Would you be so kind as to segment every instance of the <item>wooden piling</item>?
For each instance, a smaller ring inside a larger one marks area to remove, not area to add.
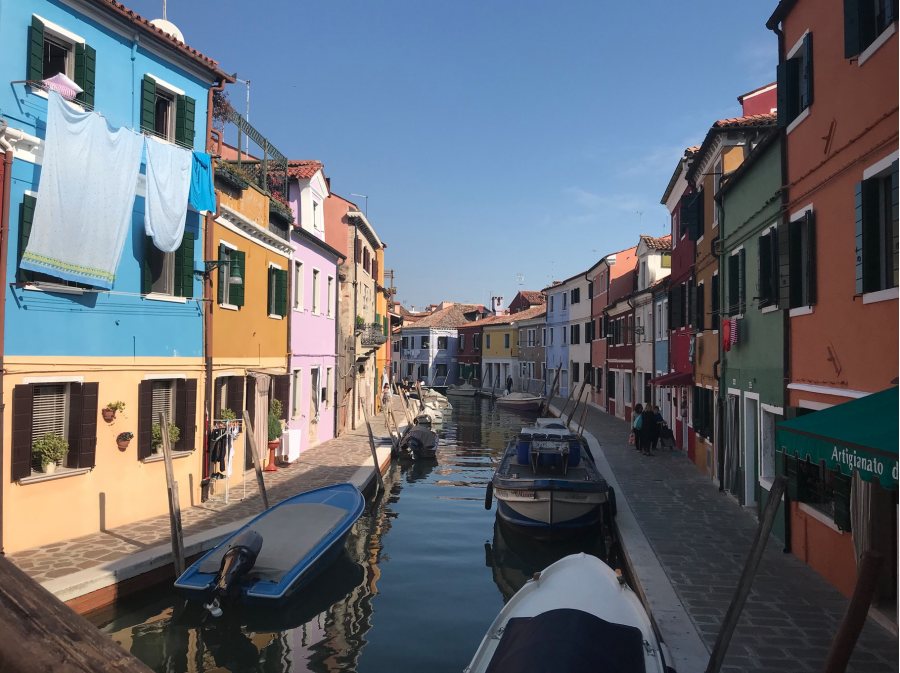
[[[588,389],[588,400],[585,400],[585,404],[584,404],[579,422],[577,433],[579,436],[583,436],[584,421],[588,407],[588,401],[593,391],[593,384]]]
[[[182,523],[179,500],[178,485],[174,477],[170,440],[168,430],[169,424],[164,413],[160,412],[158,418],[161,430],[162,444],[168,495],[171,540],[175,573],[176,578],[185,571],[185,558]]]
[[[365,402],[363,398],[360,398],[360,405],[362,409],[363,416],[367,429],[370,447],[373,459],[374,467],[374,471],[376,478],[378,487],[384,492],[384,484],[378,459],[376,446],[372,429],[365,406]]]
[[[548,391],[540,412],[539,416],[546,416],[555,390],[557,385],[561,370],[561,366],[559,366],[556,371],[553,381]]]
[[[564,417],[568,408],[569,404],[572,400],[575,391],[575,387],[570,384],[570,392],[565,404],[560,414],[560,420]]]
[[[253,426],[250,420],[248,412],[244,409],[243,414],[245,437],[245,441],[249,441],[252,458],[253,457],[257,483],[263,504],[263,512],[269,508],[269,501],[267,495],[261,463],[261,459],[257,445]]]

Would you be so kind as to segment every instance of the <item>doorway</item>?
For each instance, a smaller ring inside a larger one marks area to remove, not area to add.
[[[756,504],[756,490],[757,458],[759,450],[759,400],[756,394],[745,393],[743,415],[744,422],[743,427],[743,442],[744,446],[743,457],[744,489],[743,505],[750,507]]]

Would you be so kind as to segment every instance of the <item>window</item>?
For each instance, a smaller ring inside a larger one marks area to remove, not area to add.
[[[153,420],[153,424],[158,424],[159,414],[163,412],[170,423],[174,423],[175,393],[175,382],[172,380],[152,381],[152,398],[151,417]]]
[[[580,324],[572,324],[570,327],[570,343],[574,345],[580,343]]]
[[[567,304],[568,296],[564,291],[561,295],[562,297],[562,307],[561,307],[564,311],[567,307]]]
[[[429,347],[429,340],[427,336],[421,336],[420,339],[420,348],[423,349],[428,349]]]
[[[142,80],[141,99],[141,130],[149,134],[188,148],[193,147],[195,131],[195,100],[174,87],[151,75],[145,75]]]
[[[690,240],[696,241],[703,237],[704,231],[704,218],[703,193],[702,190],[683,197],[681,201],[679,217],[682,231],[682,235],[686,234]]]
[[[584,380],[589,384],[593,384],[593,371],[591,367],[590,363],[582,363],[584,374]]]
[[[630,406],[633,401],[633,391],[632,374],[629,372],[624,372],[624,387],[623,402],[626,406]]]
[[[856,185],[856,293],[860,294],[898,287],[898,163],[896,159],[889,167]]]
[[[437,348],[440,350],[446,350],[448,343],[448,336],[438,336],[437,339]]]
[[[759,308],[778,305],[778,248],[777,229],[773,227],[759,237],[758,246],[758,264],[759,276],[758,280]]]
[[[150,237],[145,237],[145,257],[143,261],[142,282],[142,293],[184,297],[193,297],[194,267],[194,245],[195,237],[193,233],[185,231],[182,240],[182,244],[176,251],[168,253],[162,251],[157,248]]]
[[[485,340],[486,348],[490,349],[491,345],[491,336],[492,335],[489,334],[485,335]]]
[[[244,305],[245,253],[220,242],[218,260],[225,263],[219,265],[217,270],[218,278],[218,303],[230,306],[239,307]]]
[[[334,287],[334,278],[328,275],[327,280],[327,317],[334,317],[335,300]]]
[[[61,27],[33,16],[28,31],[28,53],[26,63],[26,79],[30,81],[40,81],[61,73],[75,81],[84,91],[75,98],[78,102],[89,107],[94,105],[96,59],[96,51],[85,43],[83,39]]]
[[[549,312],[553,312],[554,310],[554,303],[555,295],[550,295],[549,302]]]
[[[403,351],[408,350],[409,346],[409,338],[405,336],[404,335],[401,339],[402,347]]]
[[[312,406],[313,416],[313,420],[318,421],[321,402],[320,381],[320,371],[318,367],[314,367],[310,369],[310,398]]]
[[[552,327],[550,328],[549,329],[549,345],[553,345],[554,343],[554,328]]]
[[[777,66],[777,90],[778,100],[777,107],[778,125],[784,127],[788,126],[803,112],[809,108],[813,101],[813,67],[812,34],[807,32],[794,48],[788,54],[786,60]]]
[[[287,283],[288,281],[287,272],[275,266],[269,266],[268,273],[267,300],[267,309],[269,317],[284,317],[287,313]]]
[[[695,432],[701,436],[711,440],[713,432],[713,392],[710,388],[694,387],[693,392],[693,425]]]
[[[400,341],[398,340],[393,340],[392,344],[392,348],[393,352],[400,352]]]
[[[326,370],[326,384],[323,390],[323,402],[327,410],[330,405],[334,397],[333,390],[333,368],[329,366]]]
[[[33,389],[33,401],[32,436],[33,440],[39,439],[48,434],[56,434],[68,441],[68,415],[69,411],[68,398],[68,384],[60,384],[34,384]],[[67,465],[66,456],[59,462],[63,465]]]
[[[312,288],[311,309],[312,313],[317,314],[320,312],[320,289],[319,285],[320,271],[317,269],[313,269],[312,274]]]
[[[846,58],[851,58],[860,54],[876,40],[897,18],[896,0],[844,0],[844,50]]]
[[[588,298],[588,299],[592,299],[594,295],[594,282],[589,280],[587,288]]]
[[[447,364],[443,363],[439,363],[435,365],[435,374],[437,377],[444,378],[447,376]]]
[[[713,218],[712,227],[714,228],[718,226],[719,218],[719,206],[715,197],[718,195],[724,171],[724,158],[720,155],[717,159],[714,166],[713,173]]]
[[[322,230],[323,228],[323,209],[320,203],[313,198],[312,206],[313,210],[313,226],[315,229]]]
[[[474,347],[474,351],[481,351],[482,336],[479,332],[473,335]]]
[[[423,364],[419,364],[418,371],[418,375],[419,379],[428,382],[428,376],[429,368],[428,364],[421,363]]]
[[[595,324],[592,320],[584,323],[585,343],[589,343],[594,340],[595,336],[595,329],[594,331]]]
[[[815,218],[813,210],[807,210],[797,219],[788,223],[788,234],[789,262],[787,290],[790,308],[814,305],[816,301],[816,266],[815,243]]]
[[[504,336],[504,348],[506,349],[510,348],[510,334],[508,333],[504,333],[503,338]]]
[[[568,333],[565,327],[561,327],[561,333],[562,345],[567,345],[568,335]]]
[[[671,268],[671,252],[663,252],[660,257],[660,264],[661,268]]]
[[[299,261],[294,261],[294,287],[293,308],[297,310],[304,310],[304,304],[303,263]]]
[[[407,375],[408,377],[412,377],[414,369],[414,365],[412,363],[408,363],[410,364],[407,364]]]
[[[574,361],[571,361],[572,383],[579,383],[579,372],[580,368],[578,363]]]
[[[547,342],[547,330],[546,328],[542,328],[542,339],[541,344],[546,346]]]
[[[465,349],[465,334],[459,334],[458,341],[459,347],[458,345],[459,351],[464,351]]]
[[[571,304],[575,304],[580,302],[580,288],[576,287],[571,290]]]
[[[646,288],[648,279],[647,274],[647,261],[643,258],[640,263],[639,274],[638,288],[641,289]]]
[[[715,331],[719,330],[720,324],[720,311],[719,307],[720,299],[720,282],[718,272],[715,272],[711,279],[710,296],[711,329]]]
[[[536,344],[536,329],[527,329],[527,338],[526,342],[529,347],[534,347]]]
[[[295,369],[292,373],[291,413],[291,419],[298,418],[301,414],[302,370],[300,369]]]

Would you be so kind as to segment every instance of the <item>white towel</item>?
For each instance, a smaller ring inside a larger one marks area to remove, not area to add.
[[[46,139],[32,230],[21,264],[22,268],[45,273],[64,279],[109,289],[114,285],[115,273],[130,226],[143,145],[143,136],[127,129],[112,129],[98,113],[76,111],[70,107],[56,91],[49,92]]]
[[[173,252],[180,247],[185,227],[193,159],[191,151],[148,136],[146,145],[147,153],[147,177],[145,231],[153,240],[155,247],[165,252]]]

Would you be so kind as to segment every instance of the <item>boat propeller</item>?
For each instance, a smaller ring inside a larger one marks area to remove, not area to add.
[[[221,602],[232,597],[238,589],[241,580],[247,575],[254,565],[262,546],[263,540],[262,535],[249,528],[234,538],[229,549],[225,553],[222,559],[220,567],[215,579],[212,600],[204,606],[214,618],[220,617],[222,613]]]

